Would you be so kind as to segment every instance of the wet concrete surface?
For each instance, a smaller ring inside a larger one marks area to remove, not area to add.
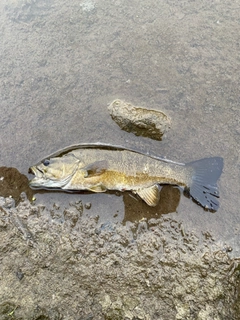
[[[1,39],[0,52],[0,111],[1,181],[0,238],[0,319],[232,319],[240,319],[238,294],[239,290],[240,227],[239,208],[240,175],[239,140],[240,135],[239,86],[239,6],[237,1],[200,1],[131,1],[81,1],[9,0],[0,2],[1,15],[0,24]],[[46,192],[32,195],[26,186],[28,168],[47,155],[68,145],[98,141],[149,150],[173,160],[183,163],[210,156],[224,157],[224,171],[219,182],[220,192],[220,208],[216,213],[206,212],[189,199],[177,188],[162,188],[162,204],[153,210],[129,193],[92,194],[88,193],[73,194]],[[172,118],[171,128],[162,143],[121,131],[108,114],[107,105],[116,98],[165,112]],[[27,193],[28,200],[23,196],[22,191]]]

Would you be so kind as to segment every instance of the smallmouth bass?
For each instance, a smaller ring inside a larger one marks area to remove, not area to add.
[[[215,212],[219,206],[219,193],[217,185],[217,181],[222,173],[223,165],[223,159],[220,157],[214,157],[202,159],[185,164],[176,162],[162,158],[154,154],[145,153],[141,151],[120,146],[113,146],[106,144],[96,143],[94,144],[83,144],[67,148],[46,158],[41,162],[29,168],[29,172],[36,176],[30,181],[30,187],[44,189],[59,189],[67,191],[82,190],[88,190],[94,192],[104,192],[108,190],[131,191],[139,196],[150,206],[156,206],[159,200],[160,191],[159,184],[166,184],[177,185],[184,188],[193,199],[204,208]]]

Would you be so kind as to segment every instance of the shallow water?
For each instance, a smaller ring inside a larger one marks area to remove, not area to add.
[[[1,166],[14,167],[27,176],[29,166],[55,151],[72,144],[97,141],[151,150],[174,161],[187,162],[210,156],[220,156],[224,158],[224,171],[219,181],[220,197],[220,208],[216,213],[206,212],[189,199],[177,193],[179,204],[160,214],[167,213],[168,219],[173,219],[198,234],[209,232],[221,248],[232,247],[231,257],[240,258],[240,219],[239,215],[240,147],[239,68],[239,5],[238,1],[161,1],[105,1],[21,0],[5,0],[0,3],[1,14],[0,25],[1,38],[0,53],[0,102],[1,107],[0,128]],[[80,199],[84,204],[90,202],[92,208],[83,210],[89,215],[99,215],[102,222],[128,221],[146,218],[146,206],[128,194],[66,194],[53,192],[36,195],[36,203],[51,206],[55,203],[63,207]],[[110,117],[107,106],[115,98],[123,99],[137,105],[164,111],[172,120],[171,129],[161,142],[139,137],[120,130]],[[132,219],[130,208],[139,205]],[[159,210],[150,215],[159,217]]]
[[[240,161],[239,156],[239,57],[238,20],[237,2],[201,2],[201,4],[170,1],[157,4],[153,1],[131,3],[104,1],[72,1],[67,4],[63,1],[12,1],[1,1],[1,36],[2,40],[1,51],[1,165],[17,167],[20,172],[27,174],[28,167],[51,152],[74,143],[101,141],[145,148],[177,161],[186,162],[205,157],[217,155],[224,157],[225,167],[220,182],[221,207],[216,214],[205,212],[189,200],[182,197],[178,209],[170,216],[197,230],[211,230],[218,241],[230,244],[236,257],[240,255],[239,180]],[[120,131],[108,114],[107,105],[114,98],[121,98],[143,106],[163,110],[172,117],[172,127],[162,143]],[[117,197],[112,197],[108,205],[122,212],[123,206]],[[106,195],[97,195],[99,202],[106,201]],[[88,198],[94,201],[96,194]],[[66,197],[71,201],[72,194]]]

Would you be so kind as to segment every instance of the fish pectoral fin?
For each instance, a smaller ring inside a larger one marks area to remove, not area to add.
[[[107,190],[107,188],[101,184],[99,184],[92,186],[93,187],[87,189],[87,190],[97,193],[106,192]]]
[[[135,190],[134,193],[138,194],[148,205],[153,207],[157,205],[159,201],[160,197],[160,189],[159,185],[155,184],[155,185],[143,189]]]
[[[83,169],[85,172],[85,178],[92,177],[98,175],[100,175],[106,171],[108,167],[108,163],[107,160],[100,160],[102,161],[97,161],[90,164],[84,167]]]

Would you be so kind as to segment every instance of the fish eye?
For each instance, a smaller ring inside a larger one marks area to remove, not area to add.
[[[44,161],[42,162],[44,166],[48,166],[50,164],[50,160],[48,159],[44,159],[46,160],[42,160]]]

